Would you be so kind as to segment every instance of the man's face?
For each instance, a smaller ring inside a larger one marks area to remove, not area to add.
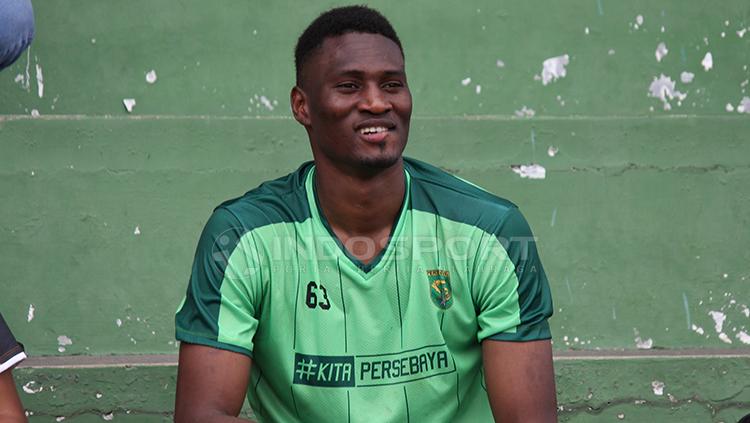
[[[397,44],[382,35],[359,33],[349,33],[337,37],[327,38],[319,49],[315,51],[305,64],[302,73],[302,94],[293,90],[292,105],[296,119],[305,126],[310,136],[313,151],[316,161],[326,160],[335,166],[347,167],[353,170],[372,170],[389,167],[398,162],[407,142],[412,105],[411,95],[407,83],[403,57]]]

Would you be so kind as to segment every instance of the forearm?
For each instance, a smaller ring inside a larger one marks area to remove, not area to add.
[[[15,414],[10,415],[0,411],[0,422],[5,423],[26,423],[28,422],[26,417],[22,413],[21,415]]]

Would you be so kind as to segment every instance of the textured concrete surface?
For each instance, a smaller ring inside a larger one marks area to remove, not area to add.
[[[447,8],[432,1],[371,1],[392,19],[404,43],[415,106],[408,154],[436,164],[517,203],[533,225],[553,291],[557,311],[551,322],[558,355],[580,352],[627,357],[635,351],[674,352],[674,357],[616,361],[566,360],[557,365],[563,421],[733,421],[748,410],[748,359],[718,357],[750,348],[750,142],[750,4],[744,0],[718,2],[577,0],[567,2],[470,0]],[[183,294],[198,233],[214,205],[288,171],[311,157],[303,131],[290,117],[287,98],[293,79],[292,50],[296,36],[317,13],[341,2],[257,1],[225,0],[218,6],[195,0],[129,2],[62,0],[36,3],[37,37],[29,52],[0,77],[0,310],[42,368],[18,370],[19,385],[38,378],[51,387],[37,394],[22,394],[36,421],[101,421],[102,415],[114,410],[117,421],[168,422],[173,392],[173,367],[125,368],[130,356],[120,356],[120,368],[57,369],[46,356],[145,354],[175,354],[172,316]],[[544,180],[521,178],[511,167],[535,164],[545,167]],[[678,358],[683,349],[705,351],[703,359]],[[664,395],[656,396],[651,390],[652,381],[665,382]],[[129,97],[137,102],[130,114],[122,103]],[[158,78],[152,85],[145,78],[152,69]]]

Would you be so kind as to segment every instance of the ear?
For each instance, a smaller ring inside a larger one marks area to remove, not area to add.
[[[306,127],[310,127],[311,123],[309,112],[307,95],[302,89],[295,85],[290,92],[290,98],[291,108],[295,119],[301,124]]]

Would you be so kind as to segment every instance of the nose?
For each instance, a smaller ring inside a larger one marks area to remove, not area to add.
[[[376,84],[370,84],[362,92],[362,96],[359,102],[359,111],[368,112],[374,114],[382,114],[392,110],[392,105],[386,93]]]

